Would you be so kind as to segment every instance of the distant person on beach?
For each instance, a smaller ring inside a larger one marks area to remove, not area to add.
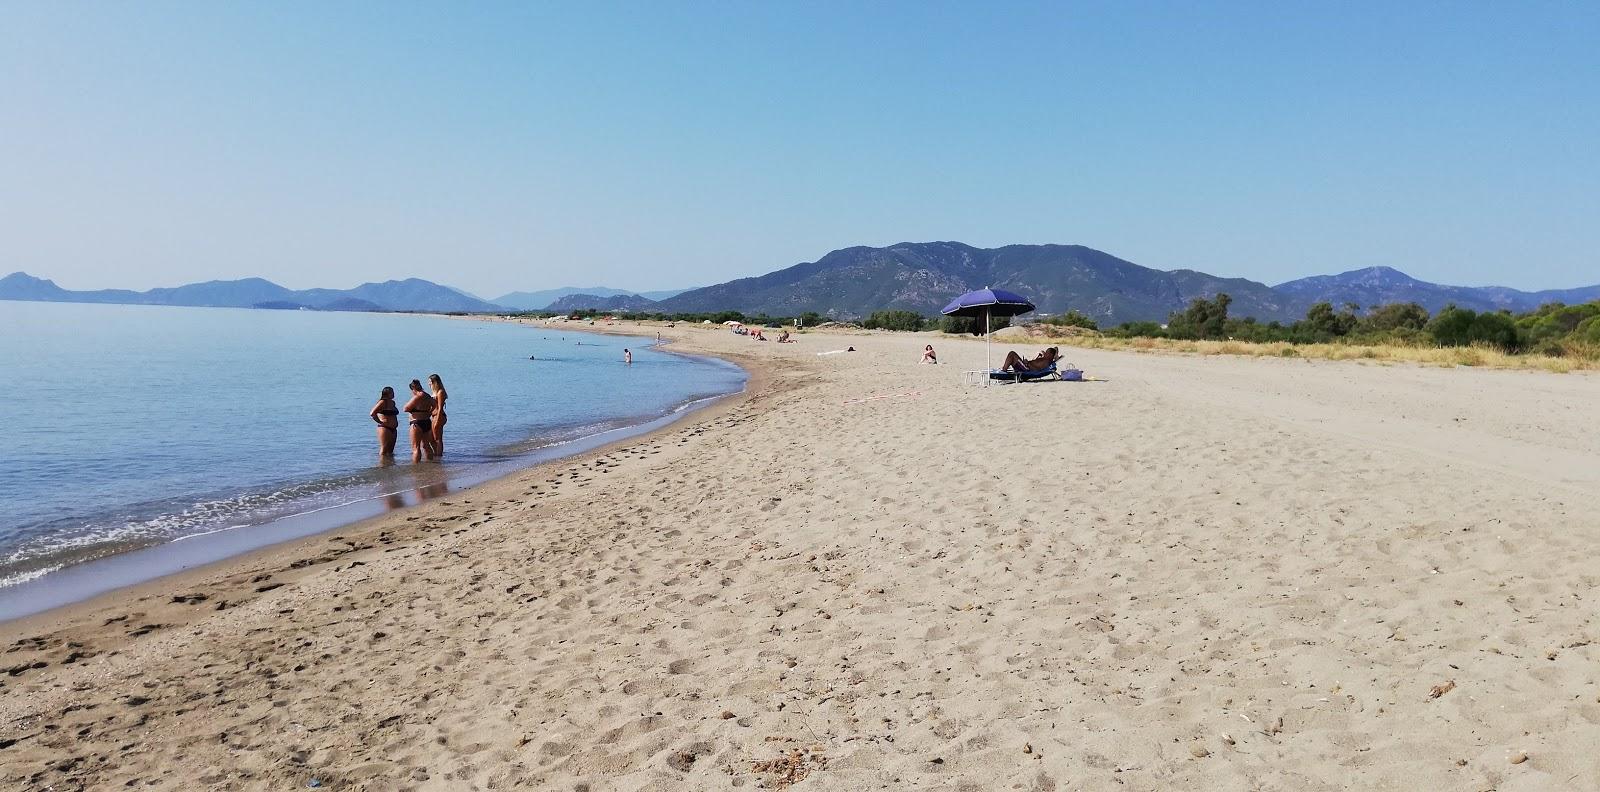
[[[633,361],[631,350],[624,348],[624,361],[626,365],[630,365]]]
[[[1057,347],[1049,347],[1031,360],[1025,360],[1015,351],[1009,351],[1001,369],[1002,372],[1040,371],[1045,369],[1059,358],[1059,351]]]
[[[445,408],[448,395],[439,374],[430,374],[428,378],[432,391],[432,396],[435,402],[435,408],[432,415],[432,436],[435,455],[443,457],[444,449],[443,432],[447,419]]]
[[[925,364],[937,364],[938,362],[936,354],[933,347],[930,344],[925,346],[925,348],[920,363]]]
[[[777,340],[777,343],[791,343],[790,333],[786,330],[782,330]]]
[[[398,433],[398,410],[395,403],[393,388],[385,386],[381,391],[379,400],[368,414],[378,426],[377,433],[380,446],[380,458],[393,457]]]
[[[419,462],[425,459],[431,460],[435,458],[432,433],[432,416],[435,406],[433,398],[426,393],[418,380],[413,379],[408,385],[412,395],[403,409],[410,417],[410,438],[413,451],[412,456],[414,462]]]

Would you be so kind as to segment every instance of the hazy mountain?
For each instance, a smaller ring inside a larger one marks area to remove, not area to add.
[[[1297,315],[1289,301],[1265,285],[1248,280],[1221,278],[1190,270],[1167,272],[1140,266],[1095,249],[1075,245],[1016,245],[986,250],[956,242],[903,243],[885,248],[856,247],[833,251],[822,258],[764,275],[692,290],[660,302],[658,311],[704,312],[730,309],[788,317],[810,310],[835,318],[859,317],[880,309],[907,309],[934,316],[951,298],[965,291],[990,286],[1015,291],[1033,300],[1041,312],[1056,313],[1074,308],[1109,324],[1135,320],[1161,320],[1193,299],[1225,291],[1233,297],[1235,313],[1266,319],[1289,319]]]
[[[1415,279],[1393,268],[1380,266],[1349,271],[1336,275],[1314,276],[1279,284],[1275,290],[1293,299],[1297,305],[1308,307],[1315,302],[1324,301],[1339,305],[1354,303],[1366,307],[1399,302],[1416,302],[1433,313],[1451,303],[1476,310],[1493,310],[1506,309],[1516,312],[1528,311],[1548,302],[1581,303],[1600,298],[1600,285],[1572,289],[1529,292],[1503,287],[1466,287],[1435,284]]]
[[[113,289],[92,291],[74,291],[62,289],[51,280],[38,278],[23,272],[16,272],[0,279],[0,299],[31,301],[117,303],[134,303],[139,301],[141,293],[128,290]]]
[[[1266,320],[1297,320],[1314,302],[1353,303],[1366,307],[1395,302],[1418,302],[1433,312],[1450,303],[1479,310],[1527,311],[1549,302],[1579,303],[1600,298],[1600,286],[1530,292],[1503,287],[1463,287],[1427,283],[1388,267],[1373,267],[1333,275],[1302,278],[1272,287],[1246,279],[1224,278],[1189,269],[1165,271],[1144,267],[1094,249],[1076,245],[1014,245],[984,250],[954,241],[838,249],[819,259],[763,275],[681,292],[634,293],[606,287],[509,293],[496,301],[518,310],[709,312],[728,310],[792,317],[811,310],[835,318],[858,318],[880,309],[906,309],[932,316],[958,293],[988,286],[1009,289],[1031,298],[1043,314],[1078,309],[1107,325],[1136,320],[1162,320],[1194,299],[1226,292],[1234,299],[1229,313]],[[260,278],[206,282],[139,292],[126,290],[66,291],[52,281],[17,272],[0,279],[0,300],[348,310],[491,312],[502,309],[460,290],[416,278],[364,284],[351,289],[291,290]]]
[[[638,292],[637,295],[654,301],[661,301],[681,294],[692,289],[684,288],[682,289],[676,289],[662,290]]]
[[[152,304],[194,306],[230,306],[241,307],[263,302],[282,301],[305,302],[297,299],[293,291],[261,278],[247,278],[239,280],[225,281],[216,280],[170,288],[155,288],[142,293],[140,302]]]
[[[318,310],[334,311],[372,312],[386,310],[375,302],[354,297],[340,297],[320,306]]]
[[[553,313],[564,313],[583,310],[595,310],[613,312],[642,311],[653,310],[657,302],[648,298],[634,294],[619,294],[608,296],[602,296],[590,294],[571,294],[558,299],[544,309]]]
[[[688,290],[684,289],[645,292],[635,292],[628,290],[597,286],[595,287],[564,287],[539,291],[522,291],[505,294],[493,300],[495,304],[520,310],[533,311],[545,310],[563,298],[574,295],[604,298],[619,296],[638,296],[653,300],[660,300],[677,295]]]
[[[363,284],[352,289],[323,289],[291,290],[260,278],[225,281],[211,281],[170,288],[157,288],[142,292],[123,290],[76,291],[62,289],[51,281],[17,272],[0,279],[0,299],[36,301],[113,303],[215,307],[250,307],[261,305],[275,307],[302,306],[326,310],[352,310],[490,312],[497,310],[496,306],[447,287],[420,279]]]

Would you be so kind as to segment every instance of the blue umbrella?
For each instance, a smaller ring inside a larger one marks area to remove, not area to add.
[[[942,309],[941,313],[948,316],[983,317],[986,342],[986,366],[992,369],[990,354],[990,332],[993,316],[1010,317],[1030,312],[1035,309],[1035,305],[1020,295],[1008,291],[988,288],[968,292],[958,297]]]

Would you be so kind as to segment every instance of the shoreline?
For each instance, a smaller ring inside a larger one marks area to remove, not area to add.
[[[533,450],[478,471],[468,470],[416,491],[376,496],[280,517],[261,523],[187,536],[62,567],[0,589],[0,641],[10,641],[36,621],[73,620],[70,610],[138,592],[144,594],[166,589],[175,579],[226,571],[228,564],[316,539],[334,531],[353,530],[396,514],[406,514],[437,498],[455,497],[548,466],[600,454],[692,421],[698,415],[750,393],[758,374],[735,360],[717,355],[686,353],[669,349],[671,341],[664,338],[658,346],[665,353],[706,358],[738,367],[746,378],[741,390],[690,400],[654,417],[623,424]],[[517,324],[528,323],[491,317],[459,317],[441,314],[437,318]],[[23,600],[41,596],[50,602],[41,609]],[[397,495],[405,501],[399,508],[382,502]],[[421,491],[443,485],[449,489],[434,496]],[[560,328],[595,333],[596,328]]]
[[[543,789],[1004,788],[1599,788],[1600,690],[1591,549],[1600,538],[1600,429],[1587,420],[1600,380],[1486,371],[1349,366],[1083,351],[1075,363],[1106,382],[966,387],[960,373],[984,362],[982,344],[937,342],[941,365],[918,365],[922,337],[809,334],[786,346],[693,329],[673,333],[683,350],[729,357],[753,372],[749,390],[662,431],[187,577],[166,579],[8,636],[0,687],[0,785],[8,788]],[[653,336],[654,326],[605,328]]]

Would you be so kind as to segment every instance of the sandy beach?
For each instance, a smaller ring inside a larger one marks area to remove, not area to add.
[[[981,342],[924,335],[804,333],[795,344],[760,343],[713,328],[665,329],[677,349],[726,356],[752,371],[750,390],[664,430],[370,521],[0,627],[0,789],[912,789],[1531,790],[1600,788],[1600,561],[1600,376],[1166,355],[1067,349],[1066,357],[1103,382],[965,387],[960,372],[984,366]],[[933,342],[944,364],[917,365],[922,344]]]

